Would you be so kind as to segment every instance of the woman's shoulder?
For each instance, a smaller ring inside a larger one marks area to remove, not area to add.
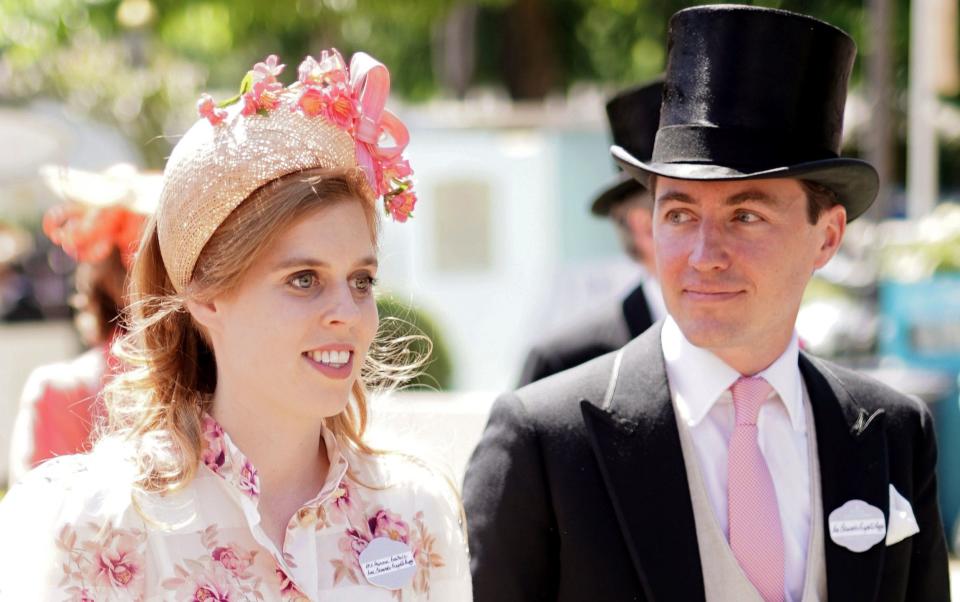
[[[356,459],[350,463],[356,480],[368,486],[382,497],[403,500],[410,504],[446,514],[458,514],[460,506],[459,494],[453,481],[441,467],[433,465],[415,455],[398,452],[386,452],[365,456],[360,460]]]

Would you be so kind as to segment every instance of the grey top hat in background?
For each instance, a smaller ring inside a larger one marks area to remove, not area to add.
[[[709,5],[680,10],[669,20],[668,57],[660,119],[651,158],[647,161],[620,144],[610,148],[616,160],[635,177],[645,183],[651,173],[678,179],[719,180],[770,178],[799,178],[819,183],[833,190],[847,210],[848,222],[860,215],[873,203],[879,187],[876,170],[864,161],[839,156],[847,84],[856,53],[855,43],[845,32],[821,20],[781,10],[737,5]]]
[[[647,160],[651,155],[658,126],[663,85],[662,77],[654,81],[621,91],[609,100],[606,105],[606,110],[614,144],[628,150],[633,156]],[[594,215],[605,216],[609,214],[613,206],[638,192],[644,191],[646,186],[628,174],[622,172],[603,189],[592,202],[591,210]]]

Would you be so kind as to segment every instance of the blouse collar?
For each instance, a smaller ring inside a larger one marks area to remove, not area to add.
[[[203,431],[204,445],[201,456],[202,462],[209,470],[223,479],[236,491],[256,503],[260,495],[260,482],[257,469],[235,444],[217,421],[209,413],[203,413]],[[325,425],[322,434],[330,466],[325,483],[314,499],[305,505],[320,503],[340,488],[341,482],[349,467],[348,463],[334,434]]]

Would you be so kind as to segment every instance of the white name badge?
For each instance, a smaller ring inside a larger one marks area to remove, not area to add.
[[[885,539],[886,531],[886,522],[882,510],[861,500],[850,500],[830,513],[828,520],[830,535],[833,542],[854,552],[864,552]]]
[[[380,537],[372,540],[359,555],[359,564],[368,582],[376,586],[393,590],[401,589],[412,582],[416,569],[416,563],[411,549],[407,544],[384,537]]]

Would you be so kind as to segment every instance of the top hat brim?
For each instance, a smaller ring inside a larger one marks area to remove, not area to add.
[[[594,199],[591,206],[591,213],[598,216],[604,217],[609,215],[613,207],[636,194],[646,191],[646,186],[631,175],[621,172],[616,179],[608,184]]]
[[[847,223],[862,215],[874,201],[879,191],[879,177],[874,167],[865,161],[849,158],[832,158],[752,171],[705,163],[666,163],[641,161],[621,147],[614,145],[610,150],[615,159],[627,172],[647,187],[650,175],[655,175],[678,179],[708,181],[790,178],[807,180],[824,185],[836,194],[838,202],[847,209]]]

